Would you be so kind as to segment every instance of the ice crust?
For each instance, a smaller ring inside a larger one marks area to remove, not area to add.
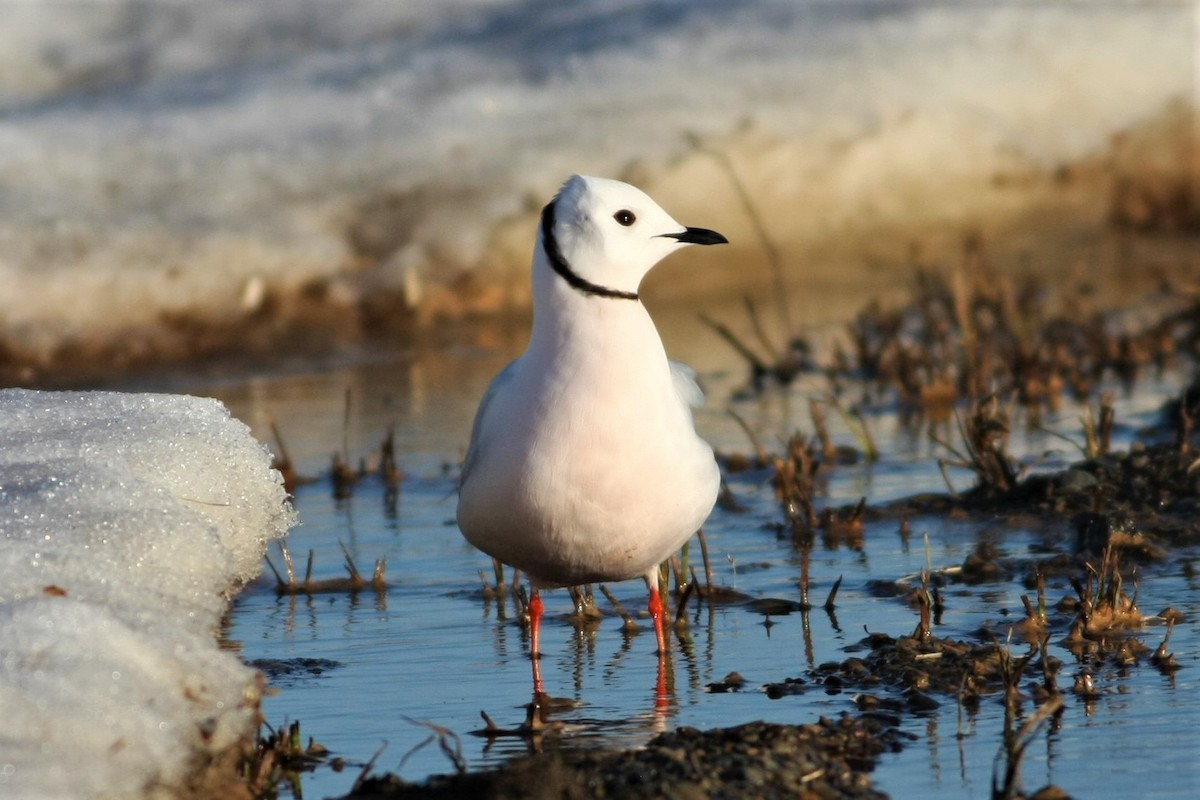
[[[169,796],[179,789],[199,765],[255,730],[256,673],[217,645],[218,626],[231,593],[258,573],[267,542],[284,534],[296,520],[268,453],[218,401],[186,396],[108,393],[60,393],[0,390],[0,721],[0,797],[40,798]]]

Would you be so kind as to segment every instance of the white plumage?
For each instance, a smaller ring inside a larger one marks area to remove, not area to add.
[[[661,651],[663,644],[655,576],[658,567],[700,527],[714,506],[720,478],[711,447],[696,434],[690,409],[703,399],[688,367],[668,361],[654,323],[636,295],[643,276],[661,259],[686,243],[715,244],[726,240],[712,231],[681,226],[639,189],[617,181],[573,175],[544,212],[532,264],[534,323],[528,349],[492,381],[477,414],[462,475],[457,518],[464,536],[479,549],[528,574],[534,589],[534,648],[536,657],[537,589],[645,577],[650,585]]]

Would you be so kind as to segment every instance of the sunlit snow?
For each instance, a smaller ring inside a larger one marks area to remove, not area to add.
[[[204,755],[218,753],[253,732],[257,694],[256,673],[217,645],[218,626],[231,592],[259,572],[266,543],[284,533],[295,520],[268,454],[217,401],[183,396],[106,393],[57,394],[11,390],[0,392],[0,719],[0,795],[10,798],[128,796],[152,787],[180,786]]]
[[[728,177],[696,154],[694,135],[734,158],[773,234],[786,242],[850,241],[863,230],[896,228],[915,220],[953,227],[1014,211],[1016,189],[1030,173],[1109,148],[1111,138],[1175,101],[1193,102],[1197,16],[1191,2],[1052,3],[786,2],[779,0],[711,0],[564,4],[530,0],[437,2],[147,3],[134,0],[71,5],[24,0],[7,4],[0,32],[0,335],[26,356],[49,352],[71,338],[105,334],[184,312],[215,320],[244,312],[266,288],[293,292],[311,279],[345,274],[354,292],[403,285],[415,301],[466,271],[526,267],[533,210],[572,172],[633,178],[679,216],[720,229],[757,254]]]

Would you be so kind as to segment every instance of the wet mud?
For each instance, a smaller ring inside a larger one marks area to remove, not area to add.
[[[883,719],[847,716],[837,720],[823,718],[808,725],[784,725],[762,722],[704,731],[684,727],[658,736],[641,749],[616,752],[558,749],[516,759],[492,771],[435,777],[422,784],[408,784],[392,776],[366,780],[347,797],[363,800],[370,798],[581,798],[669,798],[680,800],[741,797],[881,800],[887,796],[872,788],[869,773],[881,753],[901,747],[905,737]]]

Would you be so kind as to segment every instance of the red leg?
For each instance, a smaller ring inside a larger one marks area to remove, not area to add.
[[[544,693],[540,667],[540,624],[544,610],[544,606],[537,589],[532,589],[528,607],[530,618],[531,646],[531,660],[535,700]]]
[[[664,618],[665,610],[657,586],[651,585],[649,589],[649,599],[648,608],[654,623],[658,651],[659,655],[665,655],[667,651],[664,629]]]
[[[667,687],[667,679],[666,675],[668,654],[661,650],[658,654],[657,677],[656,682],[654,707],[656,716],[661,719],[665,718],[670,705]]]
[[[665,628],[665,622],[666,610],[657,586],[657,581],[648,580],[649,594],[649,610],[654,622],[657,645],[657,669],[654,706],[656,715],[661,719],[665,717],[669,707],[669,701],[667,689],[667,660],[669,656]],[[658,578],[656,572],[653,577]]]

